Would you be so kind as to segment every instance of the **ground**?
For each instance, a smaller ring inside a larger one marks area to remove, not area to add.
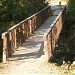
[[[25,62],[25,61],[22,62],[22,61],[18,61],[16,63],[13,63],[13,60],[12,63],[8,62],[6,64],[4,63],[4,64],[2,63],[0,64],[0,72],[1,74],[0,75],[4,75],[5,74],[5,75],[12,75],[12,74],[15,74],[15,75],[38,75],[39,74],[39,75],[73,75],[73,74],[71,74],[71,72],[70,72],[67,69],[61,66],[56,66],[56,64],[55,63],[51,63],[50,62],[49,63],[45,60],[44,56],[41,57],[37,59],[30,59],[30,60],[25,60],[28,61],[28,62]],[[15,64],[16,66],[13,65]],[[12,68],[13,66],[14,68]],[[7,71],[6,69],[8,69]],[[17,63],[19,63],[17,64]],[[5,66],[7,66],[5,67]],[[8,67],[10,67],[8,68]],[[12,69],[14,69],[12,70]],[[30,61],[30,62],[29,61]],[[28,63],[29,62],[29,63]],[[22,63],[22,64],[21,64]],[[27,64],[26,63],[27,63]],[[9,65],[8,65],[9,64]],[[26,64],[26,65],[25,65]],[[4,67],[3,66],[4,66]],[[11,70],[10,69],[11,69]],[[17,69],[17,70],[16,70]],[[6,73],[6,74],[5,74]]]

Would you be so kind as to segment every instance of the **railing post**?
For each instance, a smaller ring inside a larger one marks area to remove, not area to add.
[[[47,41],[48,47],[48,61],[49,59],[52,55],[51,44],[51,32],[49,32]]]
[[[26,41],[25,40],[25,25],[23,21],[22,28],[22,35],[23,37],[22,42]],[[16,38],[17,40],[17,37]],[[16,44],[17,44],[17,43],[16,42]],[[16,45],[16,47],[17,47],[17,46]]]
[[[59,19],[60,25],[61,30],[62,28],[62,24],[63,26],[62,19],[62,13]]]
[[[34,16],[34,29],[36,29],[36,16]]]
[[[30,36],[32,33],[32,26],[31,19],[29,20],[30,28]]]
[[[9,35],[9,39],[11,48],[9,52],[10,52],[9,55],[13,54],[12,53],[11,49],[12,50],[13,49],[12,46],[12,33],[10,31]]]
[[[43,49],[45,57],[47,60],[49,59],[48,54],[48,48],[47,43],[47,39],[45,37],[44,44],[44,51]]]
[[[47,60],[49,59],[48,56],[48,54],[47,49],[48,51],[47,46],[47,41],[44,41],[44,51],[43,49],[44,53],[44,54]]]
[[[3,57],[2,61],[5,62],[7,61],[8,54],[7,53],[7,39],[5,35],[5,33],[2,34],[3,44]]]
[[[17,48],[16,39],[17,41],[16,36],[16,29],[14,29],[14,33],[15,45],[15,51]]]
[[[50,35],[45,36],[47,35],[45,35],[44,38],[44,51],[43,49],[45,57],[47,61],[48,61],[51,56],[51,46],[49,45],[51,45],[50,41],[51,41],[50,39]]]

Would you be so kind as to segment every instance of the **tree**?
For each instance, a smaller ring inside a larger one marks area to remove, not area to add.
[[[68,4],[68,8],[67,17],[71,17],[69,18],[73,17],[74,19],[75,13],[75,0],[69,0]]]
[[[0,13],[1,19],[0,17],[1,22],[8,21],[6,22],[15,21],[13,22],[17,23],[26,18],[37,12],[46,6],[48,5],[45,3],[45,0],[1,0],[0,3]]]

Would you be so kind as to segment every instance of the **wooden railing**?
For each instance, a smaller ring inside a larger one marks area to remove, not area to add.
[[[60,12],[60,13],[57,17],[53,23],[50,27],[50,29],[44,36],[44,53],[46,57],[46,59],[48,59],[49,61],[49,59],[53,54],[54,49],[57,45],[57,41],[59,37],[60,31],[61,33],[62,26],[65,20],[65,15],[66,17],[65,13],[66,15],[66,8],[65,6],[62,12]]]
[[[14,26],[7,31],[3,33],[2,32],[3,46],[3,61],[9,60],[8,59],[8,57],[11,56],[14,51],[23,43],[24,43],[27,38],[31,35],[32,35],[32,34],[39,26],[43,24],[50,15],[50,6],[47,7],[37,13],[26,19]]]

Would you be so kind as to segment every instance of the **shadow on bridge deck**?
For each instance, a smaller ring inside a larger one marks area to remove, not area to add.
[[[27,59],[34,58],[35,59],[41,57],[41,55],[44,55],[43,49],[44,47],[44,43],[42,43],[40,48],[39,51],[35,52],[36,51],[32,52],[34,51],[30,52],[32,51],[28,51],[28,53],[20,54],[14,55],[12,56],[13,60],[12,61],[22,60]],[[16,58],[18,59],[13,59]]]

